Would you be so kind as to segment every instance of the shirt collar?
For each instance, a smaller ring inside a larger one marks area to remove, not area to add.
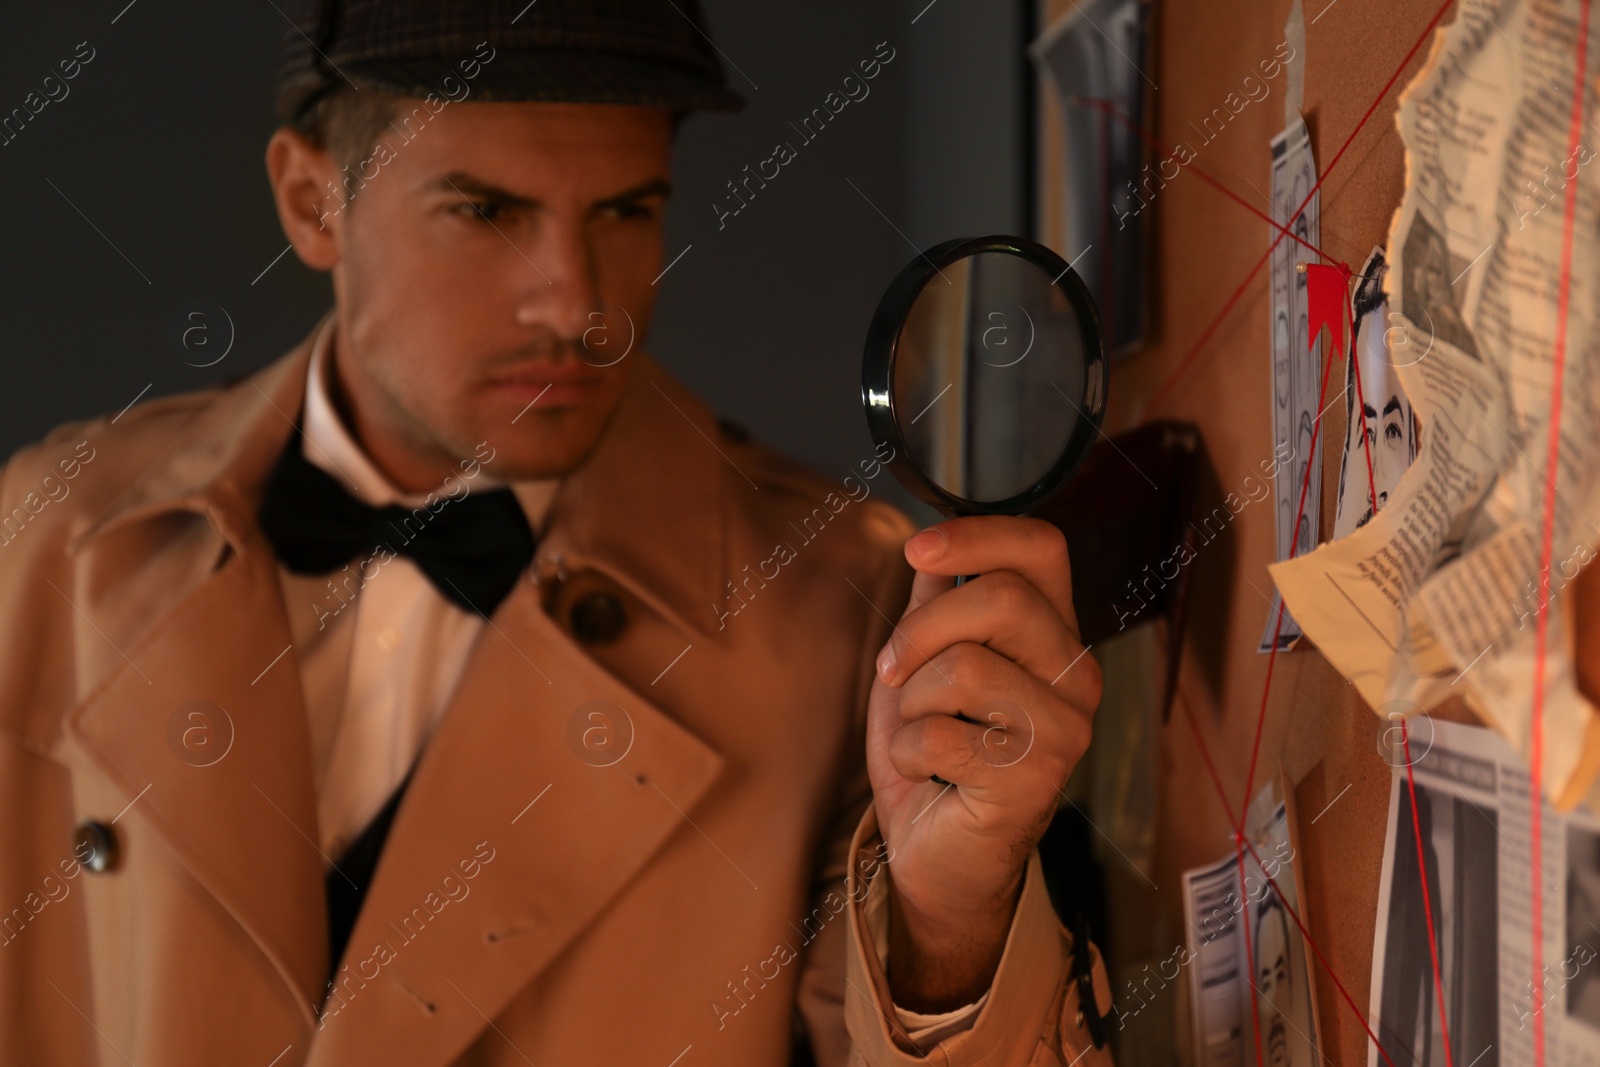
[[[348,430],[333,403],[329,388],[336,317],[329,315],[316,334],[309,359],[302,424],[302,450],[306,460],[340,481],[360,500],[373,507],[397,504],[413,508],[423,506],[432,493],[407,494],[398,489],[377,467]],[[535,530],[540,527],[560,479],[543,479],[512,483],[512,488]],[[480,468],[474,489],[496,488],[502,484]],[[446,487],[441,485],[435,493],[445,493]]]
[[[721,448],[705,446],[721,435],[713,411],[642,349],[624,397],[591,456],[559,481],[545,514],[534,499],[537,481],[512,484],[530,519],[539,514],[540,555],[558,562],[564,554],[575,566],[591,565],[607,574],[685,630],[709,637],[720,631],[718,605],[725,603],[728,570],[726,527],[730,511],[748,507],[743,480],[735,484]],[[234,554],[265,544],[255,521],[263,488],[304,405],[312,343],[321,332],[322,324],[285,357],[235,385],[206,395],[150,404],[152,421],[164,433],[163,452],[69,542],[69,553],[86,551],[114,531],[183,510],[204,517]],[[95,442],[128,433],[137,448],[147,447],[139,421],[130,417],[120,425],[98,424]]]

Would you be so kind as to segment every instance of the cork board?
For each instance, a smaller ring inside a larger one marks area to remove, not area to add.
[[[1145,961],[1165,959],[1184,938],[1180,872],[1228,853],[1232,828],[1195,742],[1188,714],[1204,737],[1235,812],[1243,800],[1269,660],[1256,651],[1270,606],[1269,564],[1275,543],[1272,508],[1242,510],[1223,535],[1204,545],[1191,565],[1193,589],[1177,706],[1160,739],[1159,810],[1154,889],[1124,872],[1108,871],[1124,913],[1112,917],[1114,983],[1119,990]],[[1150,402],[1270,244],[1269,225],[1186,169],[1153,198],[1153,331],[1145,348],[1113,368],[1106,429],[1113,434],[1156,416],[1192,421],[1203,435],[1210,471],[1195,508],[1206,513],[1272,453],[1268,273],[1262,268],[1157,409]],[[1366,1062],[1370,968],[1391,769],[1379,753],[1379,736],[1387,727],[1307,640],[1276,659],[1251,794],[1281,769],[1294,786],[1306,918],[1316,947],[1361,1012],[1346,1003],[1324,968],[1316,974],[1323,1054],[1333,1063]],[[1435,12],[1434,0],[1305,0],[1304,114],[1312,136],[1321,186],[1321,248],[1358,269],[1373,245],[1382,245],[1403,190],[1404,158],[1394,120],[1398,98],[1429,50],[1425,42],[1330,170],[1330,163]],[[1270,184],[1270,139],[1284,128],[1287,74],[1281,73],[1209,140],[1194,128],[1275,54],[1284,42],[1289,0],[1215,0],[1202,4],[1157,0],[1145,73],[1153,84],[1152,135],[1169,148],[1186,140],[1197,152],[1193,164],[1265,212]],[[1071,257],[1054,192],[1063,184],[1061,115],[1046,90],[1037,107],[1039,239]],[[1321,538],[1331,532],[1338,473],[1338,448],[1324,449]],[[1174,1052],[1188,1063],[1187,1008],[1172,1012]],[[1324,440],[1339,442],[1345,430],[1342,403],[1323,416]],[[1074,6],[1071,0],[1043,0],[1038,15],[1040,29]],[[1435,713],[1459,721],[1476,721],[1464,707],[1447,705]]]

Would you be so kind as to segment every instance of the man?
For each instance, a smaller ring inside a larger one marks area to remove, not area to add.
[[[1431,967],[1432,947],[1446,945],[1450,919],[1442,897],[1440,860],[1434,834],[1435,805],[1440,800],[1430,789],[1417,787],[1410,803],[1402,801],[1398,817],[1392,820],[1395,834],[1394,869],[1386,927],[1379,1017],[1379,1033],[1384,1053],[1393,1060],[1432,1065],[1452,1058],[1442,1049],[1448,1037],[1435,1024],[1439,1016]],[[1427,882],[1428,907],[1424,907],[1423,880]],[[1457,1016],[1455,1024],[1460,1031],[1462,1020]],[[1464,1046],[1455,1048],[1457,1056],[1464,1051]],[[1443,804],[1453,803],[1445,796]]]
[[[1051,909],[1033,849],[1087,740],[1100,679],[1078,638],[1063,538],[1043,522],[995,517],[951,521],[915,537],[905,517],[868,496],[886,455],[834,485],[729,430],[643,351],[658,272],[672,130],[685,110],[737,107],[690,4],[360,3],[317,8],[289,33],[268,172],[282,224],[302,261],[331,273],[336,306],[296,350],[243,383],[64,428],[10,460],[0,479],[0,514],[23,518],[0,552],[0,793],[6,805],[0,957],[0,1062],[7,1064],[785,1064],[798,1040],[819,1063],[1107,1063],[1088,1031],[1111,998],[1102,967],[1073,967],[1073,944]],[[1025,760],[992,759],[993,721],[958,717],[999,700],[1026,712],[999,727],[1032,730]],[[36,508],[46,478],[73,490]]]
[[[1364,525],[1386,504],[1388,496],[1416,456],[1415,418],[1401,386],[1386,343],[1389,324],[1387,299],[1382,287],[1388,270],[1381,249],[1374,249],[1364,266],[1353,299],[1355,351],[1346,366],[1346,426],[1336,501],[1334,538],[1343,537]],[[1360,360],[1362,380],[1357,383],[1355,360]]]
[[[1448,247],[1445,238],[1423,214],[1417,214],[1408,233],[1403,253],[1404,274],[1401,310],[1419,330],[1426,331],[1428,338],[1448,342],[1473,359],[1480,359],[1473,333],[1465,322],[1451,276]]]
[[[1273,1067],[1287,1067],[1290,1062],[1288,1030],[1288,1017],[1296,1010],[1291,975],[1290,946],[1288,923],[1282,903],[1275,890],[1270,890],[1255,911],[1255,983],[1258,1001],[1258,1015],[1265,1062]]]

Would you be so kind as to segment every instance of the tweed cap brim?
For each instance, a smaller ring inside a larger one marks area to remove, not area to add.
[[[690,110],[738,111],[747,100],[729,87],[693,0],[541,0],[531,5],[525,0],[463,0],[407,3],[403,0],[307,0],[284,35],[276,113],[280,122],[293,122],[326,92],[339,86],[370,87],[415,97],[437,96],[480,101],[547,101],[628,104]]]

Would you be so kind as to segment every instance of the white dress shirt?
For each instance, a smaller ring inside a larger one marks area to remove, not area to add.
[[[399,556],[363,567],[364,556],[334,575],[297,575],[279,567],[309,716],[321,849],[329,867],[378,812],[406,774],[437,725],[485,620],[440,595],[413,560]],[[334,323],[330,320],[313,343],[302,422],[304,455],[366,504],[419,506],[428,494],[402,494],[373,464],[346,429],[331,400],[328,382]],[[519,484],[517,493],[535,529],[541,524],[557,480]],[[465,481],[474,492],[495,486],[486,470]]]
[[[442,596],[410,558],[398,555],[384,563],[361,567],[363,557],[334,575],[301,575],[279,568],[309,720],[321,851],[327,868],[362,831],[401,783],[436,727],[485,620]],[[335,321],[330,319],[313,342],[302,422],[304,456],[370,506],[420,506],[429,494],[402,494],[375,466],[347,430],[332,401],[328,385]],[[970,1028],[988,993],[969,1006],[936,1016],[895,1009],[912,1040],[927,1045]],[[868,923],[879,958],[887,961],[886,881],[878,877],[870,887],[866,903]],[[516,483],[515,490],[533,528],[540,530],[558,479]],[[469,483],[473,492],[499,485],[482,469]]]

